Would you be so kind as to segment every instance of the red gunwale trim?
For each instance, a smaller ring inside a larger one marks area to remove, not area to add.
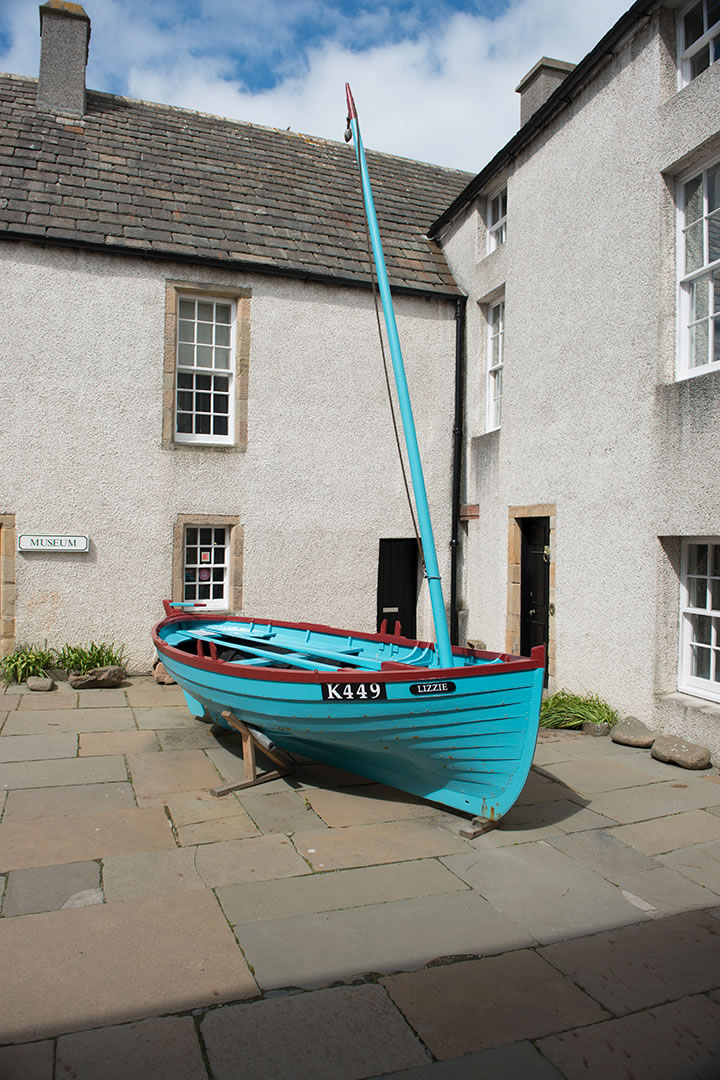
[[[380,672],[341,669],[337,672],[291,671],[246,665],[239,669],[230,663],[192,655],[167,644],[160,636],[159,631],[168,625],[210,619],[207,612],[197,615],[180,614],[164,618],[152,630],[152,638],[157,650],[178,662],[194,667],[239,678],[255,678],[259,680],[301,683],[358,682],[378,682],[382,683],[417,682],[427,678],[463,678],[473,676],[486,676],[533,670],[545,665],[545,649],[541,645],[533,648],[530,659],[507,654],[453,647],[453,655],[475,657],[489,660],[500,659],[502,666],[496,664],[483,667],[447,668],[443,669],[404,665],[402,669],[383,666]],[[405,642],[406,644],[433,648],[432,643],[397,638],[387,635],[358,633],[318,624],[283,622],[272,620],[232,616],[220,616],[211,620],[281,627],[330,633],[337,636],[359,637],[367,641]]]

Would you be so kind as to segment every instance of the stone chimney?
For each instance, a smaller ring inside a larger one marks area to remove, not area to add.
[[[542,57],[526,75],[515,89],[521,96],[521,127],[545,103],[554,91],[573,69],[576,65],[558,60]]]
[[[49,0],[39,7],[41,42],[41,51],[37,99],[37,106],[39,110],[65,115],[80,116],[85,114],[86,98],[85,76],[90,35],[90,19],[81,5],[60,0]]]

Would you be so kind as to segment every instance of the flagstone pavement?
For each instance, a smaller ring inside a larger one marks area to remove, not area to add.
[[[655,762],[648,752],[573,733],[542,733],[527,788],[498,829],[470,841],[459,836],[465,818],[350,774],[308,761],[287,777],[217,799],[209,790],[243,775],[239,736],[219,736],[191,716],[178,689],[133,677],[120,690],[72,692],[66,683],[43,695],[12,685],[0,694],[0,1079],[5,1080],[266,1080],[358,1080],[362,1078],[530,1080],[718,1080],[720,1076],[720,777],[715,767],[698,774]]]

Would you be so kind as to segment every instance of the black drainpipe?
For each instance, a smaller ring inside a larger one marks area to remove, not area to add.
[[[450,636],[452,645],[458,645],[458,616],[457,597],[458,587],[459,525],[461,486],[464,402],[465,350],[466,296],[456,300],[455,318],[456,326],[455,349],[455,382],[454,407],[452,484],[451,565],[450,598]]]

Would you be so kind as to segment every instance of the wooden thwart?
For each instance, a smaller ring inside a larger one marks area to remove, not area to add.
[[[293,771],[293,763],[284,753],[275,747],[271,748],[260,742],[255,733],[239,720],[232,712],[227,711],[220,714],[230,727],[241,735],[245,777],[245,781],[233,782],[210,790],[210,794],[216,797],[221,797],[232,792],[261,784],[284,776]],[[279,767],[275,770],[258,775],[256,767],[256,748]]]

